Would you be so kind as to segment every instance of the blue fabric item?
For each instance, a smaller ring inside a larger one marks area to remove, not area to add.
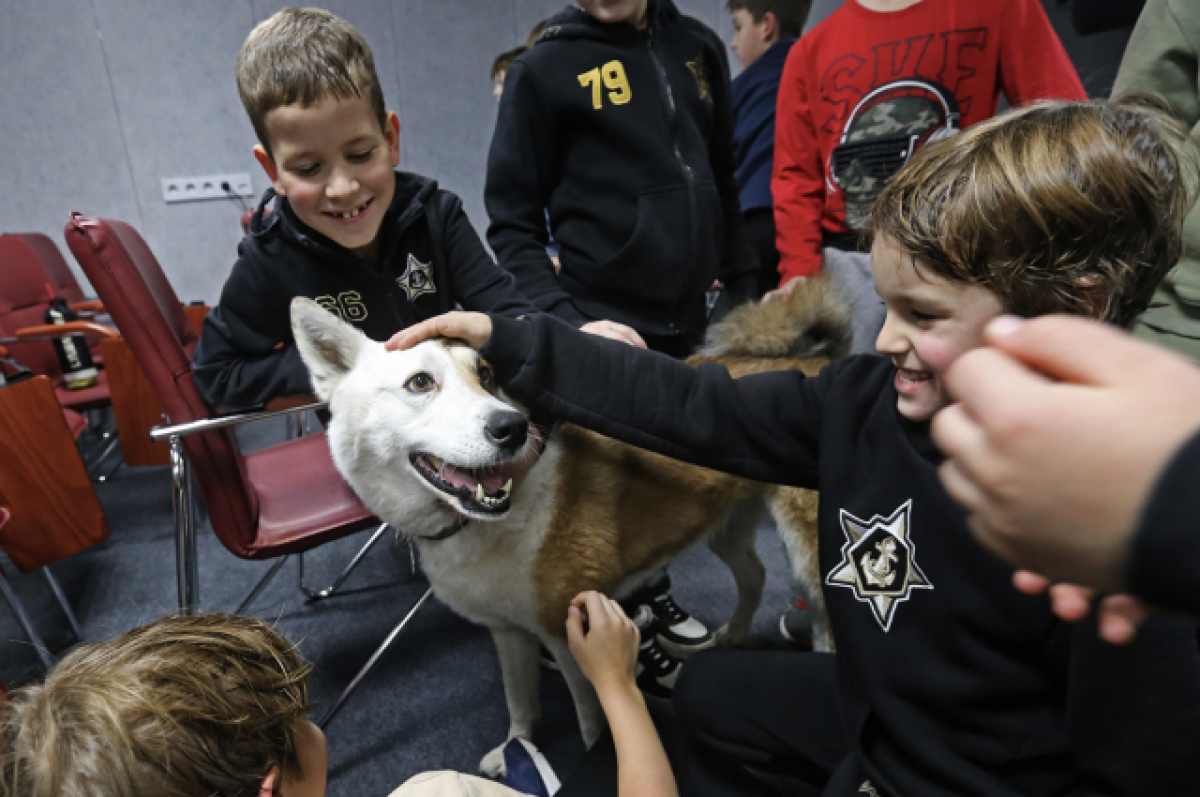
[[[503,783],[513,790],[537,797],[551,797],[558,788],[558,782],[547,783],[542,774],[534,757],[542,755],[531,744],[525,743],[519,738],[513,738],[504,746],[504,754],[506,773]],[[548,768],[548,763],[543,764]]]
[[[732,108],[735,121],[734,138],[735,176],[740,189],[739,199],[742,212],[752,208],[772,206],[771,181],[775,132],[776,101],[782,73],[787,56],[796,38],[782,38],[774,43],[759,59],[732,81]]]

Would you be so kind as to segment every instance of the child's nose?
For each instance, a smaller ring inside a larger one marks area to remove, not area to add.
[[[876,339],[876,350],[883,355],[902,354],[908,349],[906,337],[901,333],[900,324],[893,313],[889,311],[885,316],[885,321]]]
[[[327,195],[332,198],[346,197],[351,195],[358,189],[358,182],[351,176],[339,170],[335,170],[327,187]]]

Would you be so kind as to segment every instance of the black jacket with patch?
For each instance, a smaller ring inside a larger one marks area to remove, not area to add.
[[[819,563],[841,671],[841,718],[798,716],[795,722],[840,722],[855,748],[825,794],[861,797],[867,780],[879,795],[922,797],[1093,795],[1156,795],[1194,793],[1200,771],[1200,666],[1194,621],[1160,613],[1125,647],[1100,642],[1093,621],[1067,625],[1052,614],[1045,598],[1022,595],[1011,586],[1012,570],[982,548],[969,532],[964,511],[942,489],[936,472],[941,460],[924,424],[911,423],[898,414],[893,364],[879,356],[839,359],[811,379],[794,370],[733,379],[721,365],[690,366],[660,355],[580,333],[545,315],[518,321],[493,317],[494,335],[483,352],[510,396],[616,439],[696,464],[759,480],[820,490]]]
[[[756,262],[743,234],[734,170],[728,65],[722,42],[704,24],[680,14],[670,0],[649,0],[649,28],[639,31],[627,23],[603,24],[575,7],[549,19],[539,43],[509,67],[489,156],[485,198],[490,220],[488,239],[501,265],[515,274],[522,291],[540,307],[578,326],[601,317],[627,324],[645,334],[698,336],[705,326],[704,294],[718,275],[733,294],[750,295]],[[561,273],[556,275],[547,253],[547,211],[553,237],[561,246]]]
[[[219,304],[207,316],[193,359],[194,382],[202,399],[212,407],[245,408],[260,405],[275,397],[312,393],[309,375],[295,345],[290,323],[290,303],[295,296],[312,298],[378,342],[417,322],[453,310],[457,304],[467,309],[514,315],[537,312],[518,291],[513,277],[496,266],[468,220],[457,195],[438,189],[435,181],[414,174],[397,172],[394,197],[380,228],[380,261],[372,265],[298,220],[287,201],[268,189],[252,218],[248,234],[239,245],[239,257],[223,289]],[[274,213],[263,213],[273,198]]]

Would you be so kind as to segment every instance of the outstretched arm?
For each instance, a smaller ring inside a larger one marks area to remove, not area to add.
[[[570,649],[581,669],[595,689],[612,731],[618,762],[619,797],[677,797],[677,788],[665,751],[648,712],[644,698],[635,681],[635,673],[640,636],[637,628],[616,602],[597,592],[586,592],[576,596],[569,609],[566,625]]]
[[[733,379],[725,367],[709,363],[694,367],[659,354],[597,339],[544,314],[521,321],[454,312],[407,329],[389,341],[389,348],[406,348],[434,336],[456,337],[481,350],[509,395],[567,421],[639,447],[694,464],[766,482],[816,488],[823,395],[833,381],[834,365],[810,380],[798,371],[771,372]]]

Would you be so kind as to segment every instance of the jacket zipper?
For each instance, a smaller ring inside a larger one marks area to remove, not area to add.
[[[690,266],[695,263],[697,202],[696,197],[694,172],[683,156],[680,143],[678,116],[672,91],[666,71],[657,53],[654,26],[648,26],[647,46],[650,58],[655,68],[662,97],[666,108],[674,155],[684,179],[687,190],[689,219],[689,233],[687,245],[687,262]],[[677,295],[670,311],[668,326],[672,332],[679,332],[677,322],[679,304],[683,296]]]

